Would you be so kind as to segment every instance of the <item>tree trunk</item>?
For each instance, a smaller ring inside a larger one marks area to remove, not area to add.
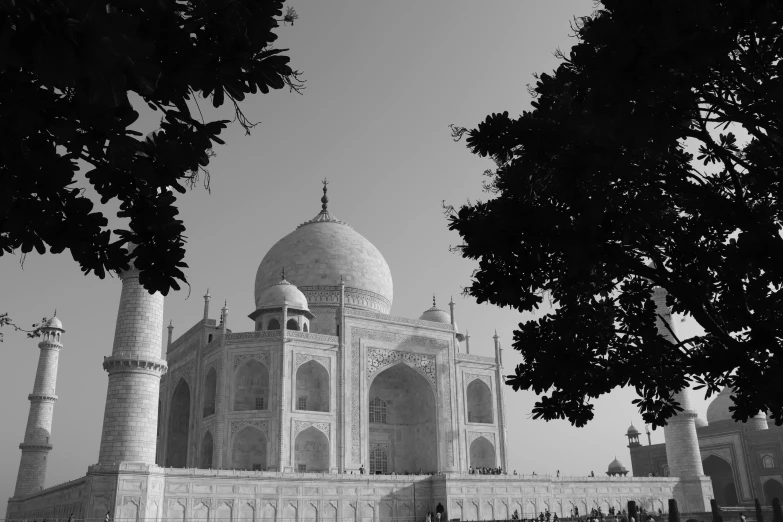
[[[669,507],[668,520],[670,522],[680,522],[680,516],[676,500],[674,499],[669,499],[668,503]]]
[[[764,522],[760,503],[758,498],[755,499],[755,504],[756,522]]]

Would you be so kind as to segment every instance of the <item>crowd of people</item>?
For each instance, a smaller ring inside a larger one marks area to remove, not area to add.
[[[495,468],[483,467],[479,467],[473,468],[471,465],[469,469],[469,474],[495,475],[500,475],[504,473],[500,467]]]
[[[610,506],[608,513],[604,513],[600,507],[596,509],[592,509],[589,514],[581,515],[577,506],[570,511],[570,516],[565,519],[560,519],[556,513],[553,514],[548,510],[539,513],[537,517],[527,519],[520,516],[518,510],[515,510],[511,518],[513,520],[521,520],[527,522],[559,522],[563,521],[596,522],[601,522],[605,520],[610,520],[618,522],[655,522],[654,513],[647,512],[644,508],[640,508],[637,513],[638,521],[633,517],[628,515],[625,510],[619,511]],[[663,514],[660,508],[657,514],[662,517]]]

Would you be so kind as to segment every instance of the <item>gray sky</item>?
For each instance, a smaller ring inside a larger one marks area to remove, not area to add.
[[[430,306],[433,291],[443,309],[454,294],[458,326],[471,332],[471,352],[492,356],[492,333],[498,329],[508,374],[522,358],[510,348],[513,328],[527,317],[459,296],[475,265],[448,251],[460,238],[447,230],[440,202],[457,205],[468,199],[487,198],[481,191],[482,172],[493,164],[471,155],[463,143],[452,143],[448,123],[472,127],[494,111],[517,114],[530,107],[525,85],[534,81],[531,74],[556,68],[555,48],[570,49],[569,20],[591,12],[593,0],[466,2],[367,2],[358,1],[292,2],[301,17],[293,27],[280,28],[279,48],[289,47],[294,68],[302,70],[307,81],[303,96],[281,92],[256,96],[242,104],[248,118],[262,123],[247,137],[237,123],[230,126],[211,164],[212,195],[199,187],[180,198],[180,209],[187,228],[190,296],[187,289],[166,297],[165,322],[173,320],[176,337],[200,319],[206,287],[211,289],[214,319],[225,298],[230,309],[229,326],[235,331],[252,331],[253,289],[256,268],[271,245],[320,211],[321,178],[329,177],[330,210],[375,244],[390,265],[394,281],[393,315],[416,318]],[[0,257],[0,309],[25,326],[57,310],[66,330],[60,361],[47,487],[82,476],[97,459],[107,380],[101,366],[103,357],[110,354],[120,291],[118,279],[84,276],[68,255],[29,255],[22,270],[17,256]],[[506,389],[510,467],[524,473],[602,474],[615,455],[630,469],[625,431],[632,421],[643,431],[640,417],[632,405],[634,390],[619,390],[596,402],[596,419],[579,430],[564,421],[546,423],[528,418],[535,395]],[[37,343],[6,328],[0,390],[4,406],[0,437],[0,499],[12,496],[38,354]],[[154,129],[157,117],[144,115],[137,129],[147,132]],[[232,118],[230,110],[214,111],[202,100],[204,114]],[[693,400],[702,417],[708,403],[696,392]],[[662,429],[653,434],[653,442],[663,442]],[[683,324],[683,334],[695,331],[694,325]]]

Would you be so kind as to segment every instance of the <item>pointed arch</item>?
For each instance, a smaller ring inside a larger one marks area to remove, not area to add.
[[[267,330],[280,330],[280,324],[278,320],[279,319],[273,318],[268,321],[267,326]]]
[[[489,387],[482,379],[475,379],[467,385],[466,395],[468,422],[493,424],[493,406],[492,395]]]
[[[263,471],[267,469],[267,439],[265,434],[260,430],[252,426],[247,426],[241,430],[233,437],[231,449],[231,468],[245,470],[258,470]]]
[[[214,445],[213,437],[210,431],[206,431],[201,442],[200,451],[199,468],[206,469],[212,469]]]
[[[269,370],[265,365],[256,359],[249,359],[237,368],[234,375],[233,398],[233,411],[240,411],[263,410],[268,410],[269,386]]]
[[[496,467],[496,454],[494,446],[488,439],[483,436],[480,436],[471,442],[470,447],[470,465],[474,467],[483,467],[492,468]]]
[[[703,465],[704,473],[711,478],[715,499],[720,506],[734,506],[738,505],[738,501],[733,468],[730,462],[715,454],[711,454],[703,460]]]
[[[770,478],[765,481],[763,485],[763,489],[765,500],[765,504],[772,505],[774,498],[778,498],[783,503],[783,485],[775,478]]]
[[[323,365],[315,360],[311,359],[298,367],[296,371],[296,388],[295,409],[303,411],[313,411],[328,412],[330,409],[330,382],[329,373]]]
[[[190,388],[187,382],[184,378],[180,378],[171,399],[171,406],[169,412],[169,421],[166,454],[166,466],[181,468],[186,466],[188,444],[190,413]]]
[[[299,324],[295,318],[289,318],[286,324],[286,329],[288,330],[299,331]]]
[[[203,396],[203,413],[202,417],[205,418],[215,413],[217,382],[217,373],[213,365],[208,371],[205,380]]]
[[[296,470],[307,472],[327,472],[329,469],[329,442],[325,434],[314,427],[309,427],[297,434],[295,440],[294,455]]]

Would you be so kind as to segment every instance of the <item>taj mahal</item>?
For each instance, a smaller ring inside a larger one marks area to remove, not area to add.
[[[15,493],[8,503],[6,519],[103,519],[107,511],[115,521],[291,521],[349,520],[366,522],[424,520],[425,513],[442,510],[446,519],[475,520],[508,519],[515,510],[526,516],[547,510],[563,516],[576,509],[585,514],[595,507],[622,509],[630,499],[651,510],[667,509],[668,498],[676,498],[682,512],[708,512],[714,486],[702,467],[694,414],[685,389],[677,397],[685,409],[665,427],[667,476],[628,477],[618,472],[596,477],[509,475],[501,344],[495,335],[493,358],[470,353],[470,338],[459,331],[453,301],[444,311],[435,302],[416,319],[391,316],[394,292],[391,270],[376,246],[330,212],[325,184],[320,212],[274,244],[259,263],[254,286],[254,304],[243,332],[224,303],[215,320],[207,290],[202,315],[176,340],[170,325],[164,342],[163,296],[143,290],[134,267],[120,274],[121,288],[113,348],[102,360],[108,382],[98,461],[70,482],[45,489],[46,459],[55,441],[50,441],[58,362],[66,329],[56,316],[45,325],[24,438]],[[663,289],[653,296],[663,317],[668,317]],[[501,474],[483,475],[468,473],[475,467],[500,468]]]

